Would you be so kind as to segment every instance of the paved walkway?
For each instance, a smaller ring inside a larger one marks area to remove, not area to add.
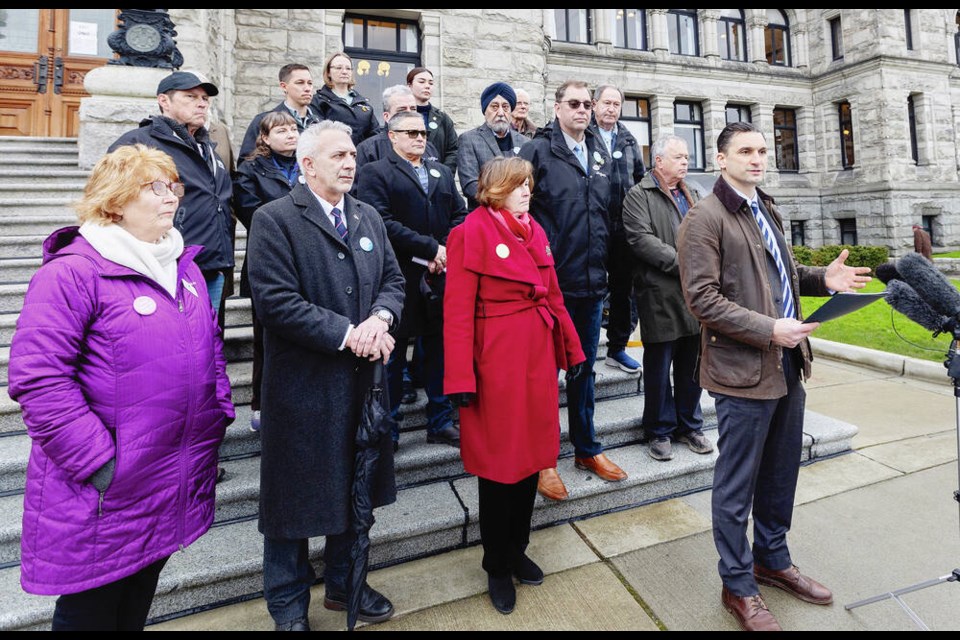
[[[775,589],[761,588],[769,607],[787,630],[910,630],[918,628],[905,612],[891,599],[847,611],[843,605],[949,574],[960,565],[960,505],[951,497],[958,488],[956,406],[950,378],[936,378],[936,367],[926,367],[926,379],[901,375],[902,368],[884,371],[847,361],[818,357],[808,389],[808,409],[858,425],[853,452],[802,467],[790,544],[796,564],[834,590],[835,603],[825,607],[802,603]],[[543,586],[518,586],[517,609],[509,617],[497,613],[489,602],[479,546],[463,549],[373,572],[369,582],[389,596],[398,610],[391,622],[362,628],[375,630],[737,630],[736,622],[720,607],[720,584],[710,526],[710,491],[533,532],[529,553],[548,574]],[[270,630],[273,626],[262,598],[147,627],[152,630]],[[960,630],[960,584],[952,582],[918,590],[903,599],[932,630]],[[323,609],[323,585],[314,588],[310,622],[314,630],[345,629],[345,615]]]

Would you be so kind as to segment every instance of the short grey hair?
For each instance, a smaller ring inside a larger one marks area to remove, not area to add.
[[[594,102],[599,101],[604,91],[608,89],[612,89],[618,92],[620,96],[622,102],[626,99],[621,89],[611,84],[602,84],[595,89],[593,96]]]
[[[651,157],[654,161],[658,157],[663,157],[667,146],[672,142],[680,142],[686,147],[688,147],[687,141],[683,138],[674,134],[664,134],[657,138],[651,148]]]
[[[388,131],[395,131],[404,127],[404,122],[409,121],[416,121],[423,122],[423,117],[419,112],[409,111],[402,111],[392,116],[388,123]]]
[[[301,172],[301,176],[304,173],[303,160],[307,157],[315,158],[320,150],[320,137],[324,132],[332,130],[345,133],[348,137],[352,137],[352,129],[347,125],[339,121],[325,120],[307,127],[300,135],[296,152],[296,156]]]
[[[386,88],[382,95],[382,103],[384,108],[384,112],[389,112],[392,105],[392,99],[397,96],[413,96],[412,90],[406,84],[398,84]]]

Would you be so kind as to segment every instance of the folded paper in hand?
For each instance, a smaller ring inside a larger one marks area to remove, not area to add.
[[[821,322],[834,319],[860,309],[885,296],[886,291],[875,293],[855,293],[839,292],[835,294],[823,305],[802,322],[806,323]]]

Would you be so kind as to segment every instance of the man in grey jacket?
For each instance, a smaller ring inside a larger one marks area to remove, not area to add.
[[[688,147],[684,139],[674,135],[665,135],[656,140],[652,147],[654,167],[628,194],[623,204],[623,224],[626,240],[632,250],[635,264],[634,290],[644,347],[643,358],[645,399],[642,424],[650,443],[649,455],[662,462],[672,458],[671,436],[684,443],[696,454],[709,454],[715,449],[702,432],[703,420],[700,404],[701,389],[694,377],[699,348],[699,324],[686,307],[679,278],[679,265],[676,248],[676,234],[684,215],[699,199],[684,181],[689,163]],[[671,366],[673,371],[673,388],[670,383]]]
[[[485,120],[484,124],[460,136],[457,165],[459,173],[459,180],[463,194],[468,197],[468,209],[472,211],[479,205],[475,199],[480,171],[483,165],[492,158],[501,156],[512,157],[518,154],[521,146],[530,140],[511,128],[511,114],[517,103],[517,95],[507,83],[497,82],[487,87],[481,95],[480,104]]]

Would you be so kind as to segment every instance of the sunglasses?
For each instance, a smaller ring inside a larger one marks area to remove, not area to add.
[[[573,110],[578,110],[581,106],[587,111],[591,111],[593,106],[591,101],[569,100],[564,101],[559,102],[569,106]]]
[[[422,137],[426,139],[428,135],[426,130],[413,129],[409,129],[399,130],[400,129],[392,131],[395,133],[405,133],[409,138],[414,139],[418,137]]]
[[[182,198],[185,192],[184,184],[180,182],[175,182],[169,183],[159,180],[142,184],[141,186],[149,185],[154,193],[158,196],[166,196],[170,191],[176,198]]]

